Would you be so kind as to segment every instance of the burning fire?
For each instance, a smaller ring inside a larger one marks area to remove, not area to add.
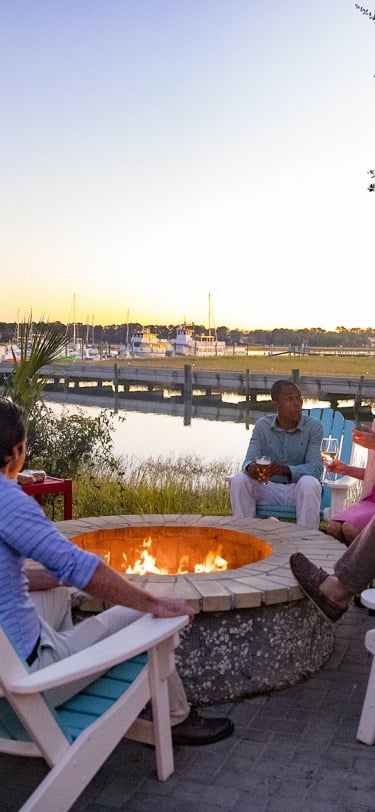
[[[124,559],[123,568],[126,573],[141,575],[150,574],[163,574],[167,575],[171,574],[169,570],[165,568],[161,568],[156,565],[156,558],[152,552],[152,540],[150,536],[149,538],[143,541],[143,548],[137,561],[131,566],[128,562],[126,552],[122,554]],[[222,545],[218,545],[217,550],[210,550],[203,561],[193,566],[195,567],[190,566],[190,555],[183,555],[180,560],[176,574],[182,574],[194,571],[196,573],[205,573],[223,571],[228,568],[228,563],[222,556]]]

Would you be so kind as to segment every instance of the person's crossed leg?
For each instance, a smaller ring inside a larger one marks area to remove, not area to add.
[[[316,565],[300,552],[293,554],[290,558],[290,566],[300,587],[325,617],[334,622],[340,618],[348,607],[353,597],[360,594],[372,581],[375,577],[375,515],[337,561],[334,567],[334,573],[330,574]]]

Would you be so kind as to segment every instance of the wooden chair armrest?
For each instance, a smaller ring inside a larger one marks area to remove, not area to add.
[[[32,694],[37,693],[72,682],[83,677],[99,674],[120,663],[152,648],[171,638],[171,649],[178,644],[178,632],[189,623],[188,615],[165,619],[154,618],[151,614],[147,614],[128,626],[87,648],[58,662],[32,673],[17,678],[9,684],[10,690],[17,694]]]

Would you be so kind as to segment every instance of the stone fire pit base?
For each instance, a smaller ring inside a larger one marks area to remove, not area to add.
[[[330,572],[342,551],[340,543],[323,533],[270,519],[249,519],[235,520],[229,516],[223,517],[188,515],[127,515],[123,516],[106,516],[59,522],[59,529],[73,541],[76,536],[97,531],[103,535],[114,528],[144,526],[146,537],[149,525],[215,527],[254,535],[272,545],[272,553],[265,559],[239,568],[217,573],[202,574],[129,576],[136,584],[161,596],[184,598],[195,608],[196,616],[191,627],[183,630],[180,644],[176,652],[176,661],[189,701],[199,705],[220,703],[283,688],[295,684],[319,671],[332,652],[334,645],[334,627],[322,617],[301,592],[290,569],[289,560],[291,553],[300,550],[317,564]]]
[[[198,614],[191,629],[182,632],[181,644],[176,653],[178,671],[183,681],[189,701],[200,705],[220,703],[290,686],[316,673],[331,655],[334,643],[333,628],[304,600],[290,603],[224,612]]]

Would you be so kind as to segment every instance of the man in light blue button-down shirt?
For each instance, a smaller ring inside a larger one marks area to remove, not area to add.
[[[232,510],[234,518],[255,517],[257,504],[275,505],[296,508],[297,523],[311,529],[317,529],[319,525],[321,494],[321,480],[323,469],[320,454],[320,445],[323,434],[322,423],[317,419],[302,415],[302,397],[300,389],[292,380],[282,379],[274,383],[271,389],[271,396],[276,414],[266,414],[256,422],[241,471],[231,479],[230,488]]]

